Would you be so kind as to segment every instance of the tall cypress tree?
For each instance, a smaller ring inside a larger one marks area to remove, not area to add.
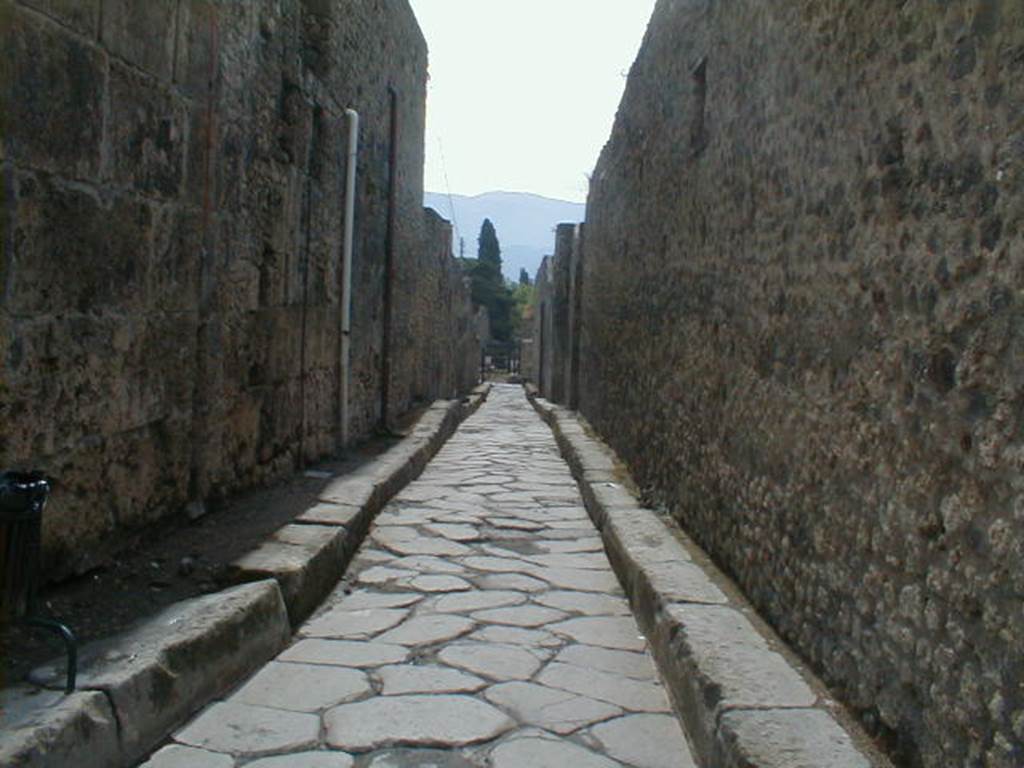
[[[510,291],[505,284],[501,271],[501,263],[500,246],[494,225],[489,219],[484,219],[478,239],[478,258],[474,260],[464,260],[464,267],[471,278],[472,298],[475,304],[486,307],[490,320],[491,334],[495,340],[504,341],[510,340],[513,328],[511,314],[514,302]]]
[[[489,219],[485,218],[482,224],[478,240],[478,259],[481,264],[486,264],[493,268],[496,274],[500,279],[502,262],[500,246],[494,225]]]

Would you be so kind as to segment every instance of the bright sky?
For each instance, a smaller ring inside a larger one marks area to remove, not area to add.
[[[425,182],[426,190],[471,195],[494,190],[527,192],[578,202],[586,201],[587,180],[608,137],[630,67],[639,48],[656,0],[410,0],[430,49]]]

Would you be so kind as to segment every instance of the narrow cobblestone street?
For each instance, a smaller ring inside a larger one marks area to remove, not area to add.
[[[684,768],[694,764],[641,636],[549,428],[537,417],[518,386],[497,385],[480,411],[466,422],[420,476],[383,509],[344,580],[317,613],[301,627],[292,645],[225,700],[209,706],[145,764],[146,768],[301,768],[390,767],[593,768]]]

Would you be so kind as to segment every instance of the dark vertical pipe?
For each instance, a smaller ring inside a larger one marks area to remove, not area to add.
[[[300,403],[300,430],[295,468],[301,471],[305,466],[305,445],[308,426],[307,383],[309,362],[307,348],[309,304],[309,286],[311,266],[311,240],[313,197],[313,187],[311,170],[307,162],[307,175],[305,187],[305,209],[303,213],[304,236],[303,241],[303,255],[301,263],[302,279],[302,292],[300,338],[300,368],[299,373]]]
[[[389,416],[392,360],[391,359],[391,345],[393,310],[393,293],[395,278],[395,235],[397,208],[397,162],[399,122],[397,92],[393,86],[389,86],[390,106],[390,130],[387,225],[385,247],[385,277],[383,297],[383,322],[381,380],[380,427],[384,432],[390,428]]]
[[[211,443],[210,407],[212,386],[209,380],[211,361],[210,295],[213,283],[216,239],[213,224],[213,214],[216,203],[214,195],[214,178],[218,127],[220,36],[218,10],[216,6],[209,6],[209,27],[210,43],[208,76],[203,133],[203,170],[202,217],[201,224],[202,246],[197,255],[196,325],[190,436],[191,450],[189,480],[190,509],[197,515],[204,513],[204,500],[208,494],[208,447]]]

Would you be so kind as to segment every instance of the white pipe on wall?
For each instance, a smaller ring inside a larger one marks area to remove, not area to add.
[[[353,251],[355,202],[355,191],[359,126],[359,114],[355,110],[347,109],[346,114],[348,118],[348,149],[346,167],[345,211],[342,269],[341,367],[340,406],[340,429],[342,450],[347,450],[350,442],[349,404],[351,340],[352,263]]]

